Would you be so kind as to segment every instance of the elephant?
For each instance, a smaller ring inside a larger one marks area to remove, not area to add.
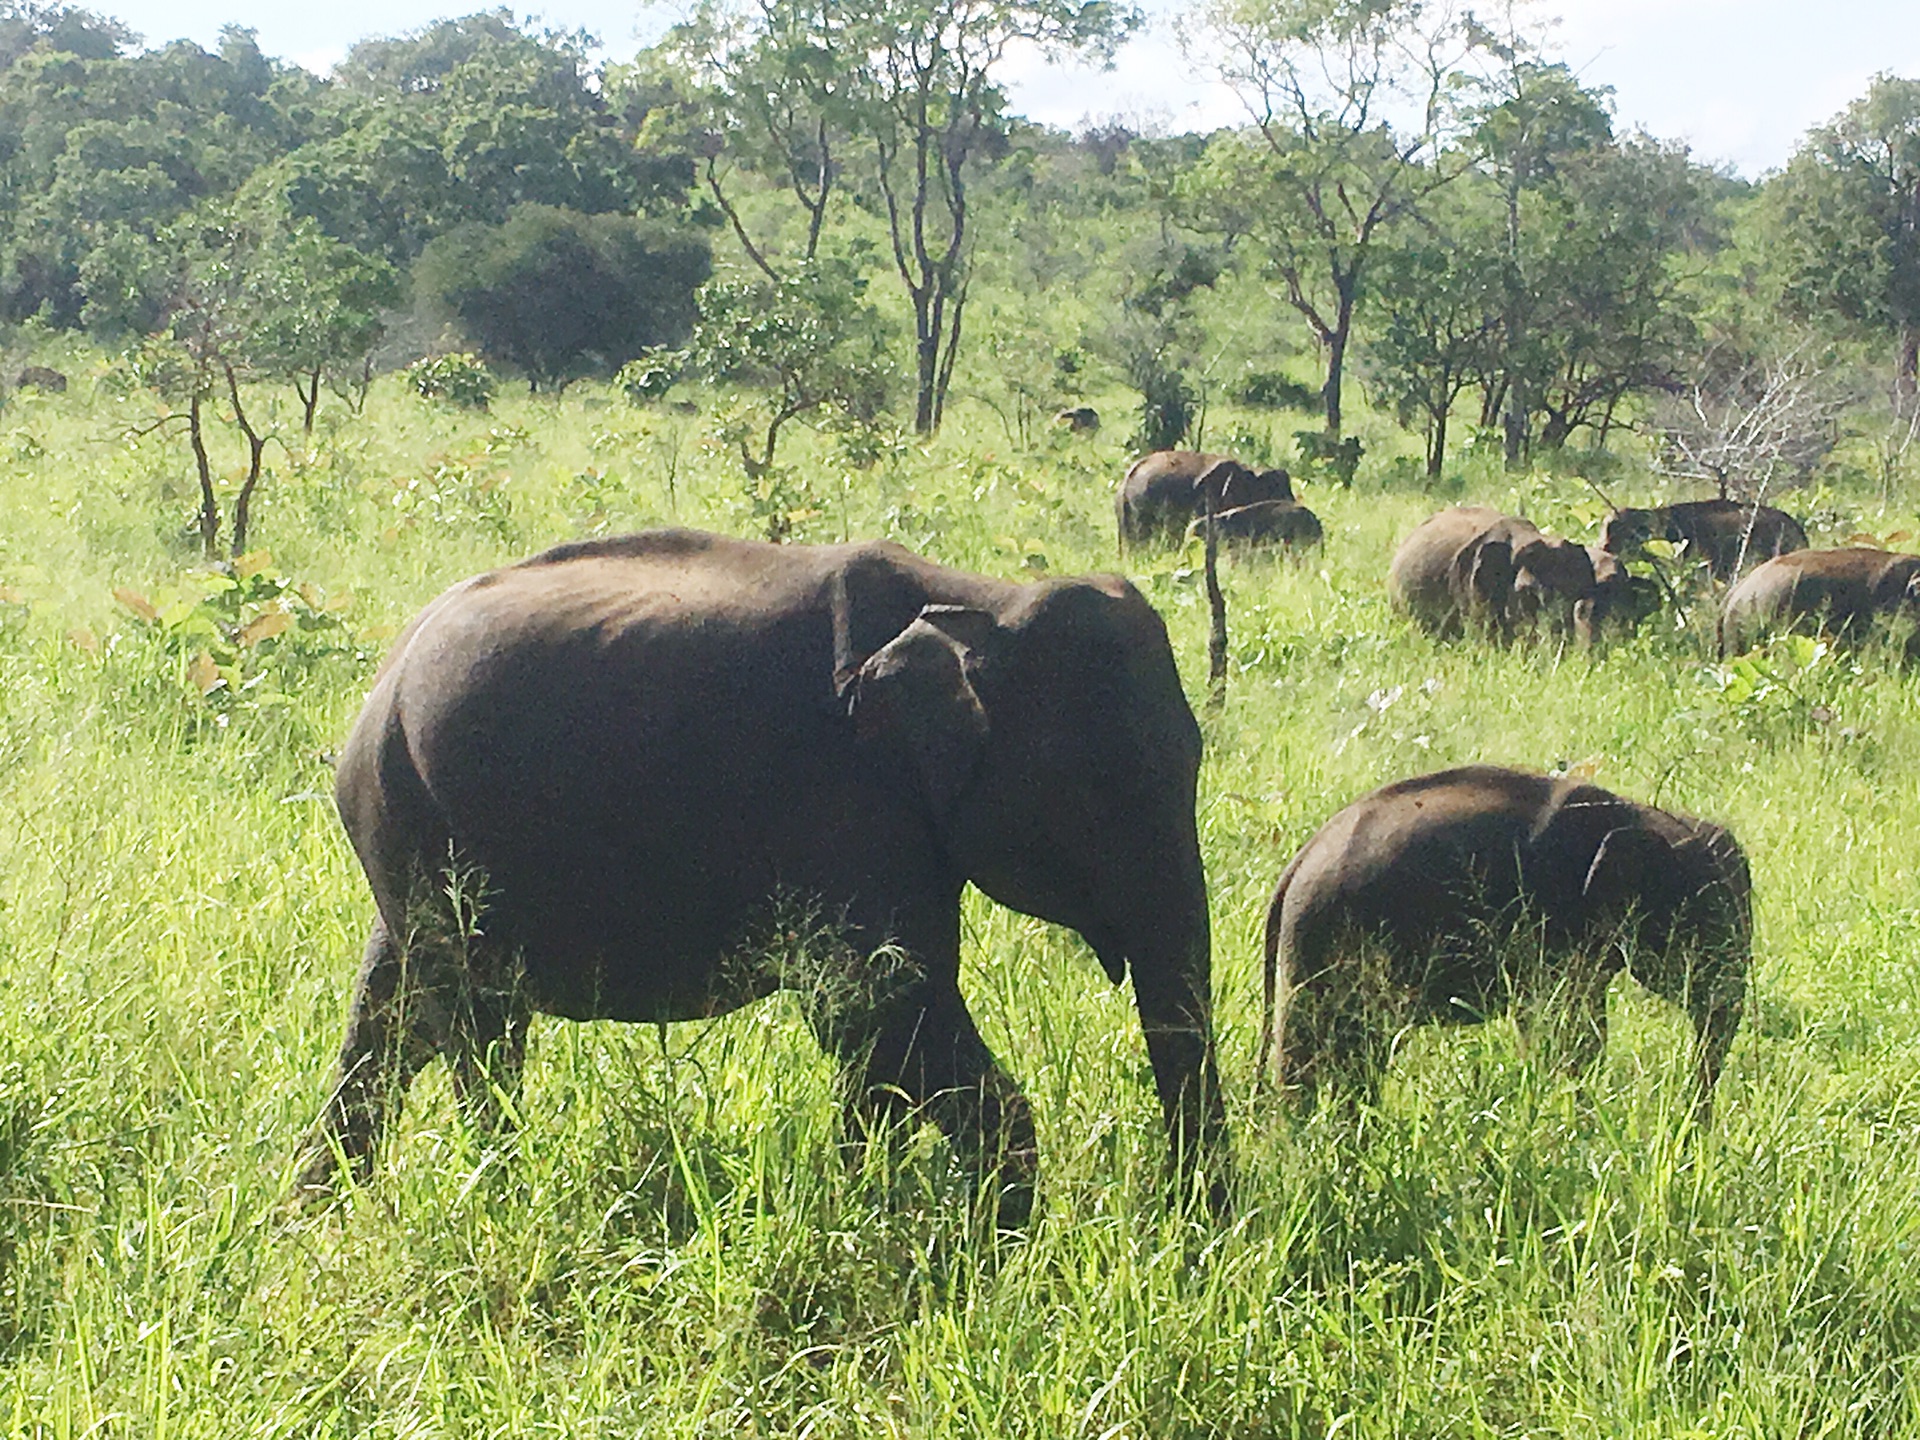
[[[1547,537],[1526,520],[1483,507],[1456,507],[1428,517],[1401,543],[1390,564],[1388,583],[1390,601],[1425,629],[1445,639],[1459,635],[1470,623],[1487,628],[1497,639],[1509,640],[1517,629],[1545,620],[1556,630],[1573,632],[1583,642],[1593,639],[1591,604],[1595,587],[1594,563],[1584,546]]]
[[[1335,814],[1298,852],[1279,880],[1266,920],[1262,1070],[1309,1109],[1325,1080],[1373,1091],[1397,1033],[1411,1023],[1476,1023],[1513,1009],[1528,1040],[1548,1021],[1562,1026],[1571,1071],[1587,1069],[1605,1046],[1608,984],[1623,967],[1645,988],[1687,1010],[1695,1028],[1695,1114],[1702,1124],[1711,1118],[1712,1093],[1743,1013],[1751,951],[1751,881],[1746,859],[1732,836],[1719,826],[1619,797],[1583,779],[1477,765],[1405,779],[1372,792]]]
[[[1175,542],[1184,534],[1190,520],[1205,511],[1208,483],[1216,487],[1214,505],[1222,511],[1266,501],[1289,501],[1295,499],[1287,470],[1277,468],[1256,472],[1229,456],[1180,450],[1151,452],[1131,464],[1116,495],[1116,514],[1121,547],[1155,541]]]
[[[1255,503],[1217,512],[1214,517],[1218,539],[1227,543],[1275,543],[1290,549],[1301,549],[1321,544],[1323,537],[1322,524],[1312,511],[1294,501],[1274,500]],[[1207,521],[1204,515],[1189,522],[1187,538],[1203,538]]]
[[[1659,609],[1661,598],[1659,587],[1653,580],[1633,575],[1619,557],[1597,545],[1587,545],[1586,550],[1594,572],[1594,586],[1590,595],[1574,602],[1574,630],[1596,640],[1609,633],[1630,633],[1645,618]]]
[[[1131,584],[1111,575],[1016,584],[940,567],[894,544],[778,545],[674,529],[566,544],[456,585],[428,605],[398,637],[337,760],[337,806],[377,907],[327,1105],[306,1148],[302,1190],[326,1193],[342,1157],[360,1180],[413,1075],[440,1056],[477,1122],[518,1078],[529,1014],[656,1023],[714,1016],[782,988],[798,989],[814,1036],[840,1067],[850,1139],[907,1113],[936,1121],[1011,1224],[1031,1207],[1036,1142],[1027,1100],[985,1045],[959,991],[960,897],[967,881],[1006,906],[1078,930],[1115,985],[1128,973],[1179,1175],[1223,1209],[1227,1139],[1212,1036],[1209,911],[1194,808],[1202,742],[1160,617]],[[793,935],[812,923],[835,976],[766,959],[768,936]]]
[[[1779,509],[1762,505],[1748,505],[1724,498],[1647,508],[1624,508],[1613,511],[1603,525],[1600,547],[1613,554],[1628,555],[1639,551],[1652,538],[1686,545],[1688,554],[1701,556],[1715,580],[1730,581],[1742,570],[1771,557],[1806,549],[1809,541],[1801,522]]]
[[[1059,410],[1052,417],[1052,424],[1075,435],[1092,435],[1098,432],[1101,422],[1100,416],[1094,407],[1082,405]]]
[[[18,389],[33,388],[46,393],[61,394],[68,388],[68,377],[58,370],[50,367],[34,365],[23,368],[16,377],[15,384]]]
[[[1864,547],[1826,550],[1801,550],[1767,560],[1734,585],[1727,595],[1719,625],[1721,655],[1740,654],[1771,630],[1809,622],[1851,643],[1866,639],[1879,621],[1889,621],[1906,633],[1900,637],[1910,658],[1920,658],[1920,556]]]

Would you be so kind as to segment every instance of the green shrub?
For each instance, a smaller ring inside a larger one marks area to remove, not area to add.
[[[421,398],[445,400],[465,408],[486,410],[499,386],[498,382],[481,359],[470,351],[423,358],[408,367],[404,373],[409,383]]]

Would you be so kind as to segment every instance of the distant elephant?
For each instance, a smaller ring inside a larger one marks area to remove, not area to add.
[[[1338,813],[1299,851],[1278,882],[1267,919],[1262,1065],[1307,1107],[1328,1079],[1373,1090],[1396,1035],[1413,1023],[1476,1023],[1513,1008],[1528,1039],[1544,1018],[1563,1026],[1571,1069],[1588,1068],[1606,1043],[1608,985],[1623,967],[1648,990],[1686,1009],[1694,1022],[1697,1116],[1710,1119],[1712,1092],[1741,1019],[1751,961],[1750,874],[1741,848],[1722,827],[1621,798],[1584,780],[1474,765],[1405,780],[1374,791]]]
[[[1509,639],[1517,629],[1545,622],[1558,631],[1572,631],[1582,642],[1593,639],[1591,605],[1582,610],[1580,602],[1594,598],[1594,566],[1585,546],[1548,538],[1528,521],[1485,507],[1456,507],[1428,517],[1401,543],[1390,564],[1388,583],[1390,601],[1429,632],[1447,639],[1462,633],[1470,624],[1488,629],[1497,639]]]
[[[1294,499],[1289,473],[1279,468],[1256,472],[1229,456],[1191,451],[1155,451],[1135,461],[1128,470],[1116,495],[1116,514],[1121,547],[1155,541],[1173,543],[1183,536],[1191,519],[1205,512],[1207,477],[1212,471],[1218,510],[1229,510],[1261,502]]]
[[[984,1044],[958,989],[961,891],[969,881],[1007,906],[1078,930],[1116,985],[1128,973],[1176,1160],[1224,1205],[1225,1128],[1211,1032],[1209,915],[1194,811],[1201,742],[1161,619],[1133,586],[1113,575],[1017,585],[940,567],[887,542],[809,548],[669,530],[569,544],[458,584],[430,604],[397,638],[337,762],[337,804],[378,906],[327,1107],[306,1152],[302,1189],[325,1191],[341,1154],[356,1177],[368,1174],[380,1134],[417,1070],[440,1055],[478,1120],[518,1074],[529,1013],[653,1023],[716,1016],[782,987],[798,989],[815,1037],[840,1064],[854,1133],[891,1113],[925,1113],[981,1178],[1000,1175],[1000,1217],[1018,1223],[1029,1206],[1036,1145],[1027,1101]],[[823,956],[770,958],[815,927]]]
[[[1627,508],[1614,511],[1603,524],[1600,548],[1621,556],[1636,553],[1652,538],[1686,545],[1688,554],[1702,559],[1715,579],[1727,581],[1746,568],[1776,556],[1805,549],[1809,543],[1804,528],[1794,517],[1776,508],[1717,499],[1646,508]]]
[[[1740,654],[1775,629],[1804,628],[1809,623],[1852,643],[1867,638],[1878,621],[1892,622],[1911,657],[1920,658],[1920,571],[1920,556],[1864,547],[1826,550],[1802,550],[1768,560],[1739,581],[1728,593],[1720,622],[1720,646],[1722,655]]]
[[[1312,511],[1294,501],[1275,500],[1254,503],[1218,512],[1214,516],[1218,538],[1225,543],[1252,544],[1277,544],[1290,549],[1301,549],[1321,544],[1323,537],[1323,527]],[[1188,538],[1203,538],[1207,521],[1204,515],[1189,522]]]
[[[47,393],[64,393],[68,386],[68,377],[56,369],[44,366],[29,366],[22,369],[15,378],[16,389],[34,388]]]
[[[1100,429],[1100,416],[1095,408],[1085,405],[1060,409],[1052,416],[1052,422],[1056,427],[1063,428],[1073,434],[1093,435]]]

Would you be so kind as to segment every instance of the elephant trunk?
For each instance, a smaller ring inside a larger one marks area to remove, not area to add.
[[[1204,881],[1196,876],[1191,895],[1161,923],[1148,927],[1142,942],[1128,951],[1136,1002],[1169,1136],[1174,1173],[1184,1198],[1198,1180],[1205,1180],[1207,1205],[1218,1216],[1228,1211],[1229,1148],[1212,1031],[1211,940]]]

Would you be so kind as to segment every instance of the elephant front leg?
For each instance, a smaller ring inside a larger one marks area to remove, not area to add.
[[[861,1144],[904,1120],[922,1116],[938,1125],[987,1197],[997,1192],[997,1224],[1009,1229],[1025,1226],[1033,1208],[1037,1147],[1029,1103],[985,1044],[955,984],[916,986],[871,1008],[839,1007],[815,995],[806,1006],[809,1020],[823,1048],[841,1064],[849,1139]]]
[[[1537,974],[1518,987],[1515,999],[1515,1019],[1523,1054],[1537,1050],[1544,1036],[1551,1053],[1567,1075],[1581,1080],[1591,1073],[1604,1051],[1608,1033],[1608,991],[1619,967],[1583,958],[1551,974]]]

